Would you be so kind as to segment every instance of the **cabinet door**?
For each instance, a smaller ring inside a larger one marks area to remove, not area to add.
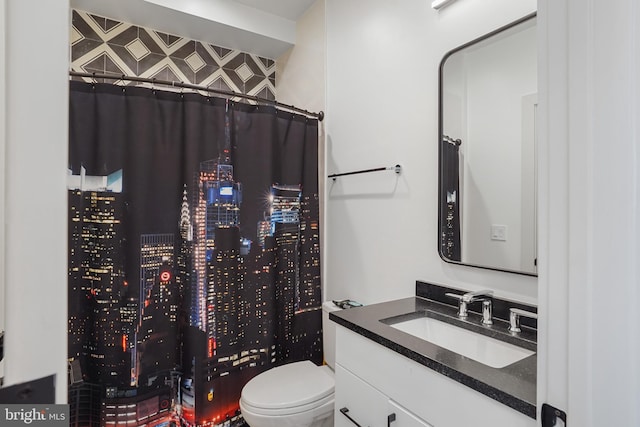
[[[335,419],[334,427],[387,427],[387,412],[388,397],[338,364],[336,364],[335,375],[335,411],[334,413]]]
[[[434,426],[415,416],[399,405],[391,400],[388,400],[388,427],[434,427]]]

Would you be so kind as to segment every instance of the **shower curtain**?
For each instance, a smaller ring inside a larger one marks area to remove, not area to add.
[[[71,426],[244,426],[238,403],[241,389],[247,381],[260,372],[286,362],[307,359],[319,364],[322,360],[318,180],[318,121],[265,106],[255,106],[196,94],[72,81],[70,88],[70,143],[68,181],[69,221],[69,397]]]

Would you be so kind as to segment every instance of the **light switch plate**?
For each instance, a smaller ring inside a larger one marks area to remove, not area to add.
[[[499,225],[493,224],[491,227],[491,240],[498,241],[506,241],[507,239],[507,226],[505,225]]]

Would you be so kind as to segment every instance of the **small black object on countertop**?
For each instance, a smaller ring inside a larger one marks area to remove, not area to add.
[[[416,292],[418,296],[329,313],[331,320],[408,358],[473,389],[534,419],[536,418],[536,387],[537,353],[502,368],[494,368],[442,348],[392,327],[380,320],[392,318],[409,318],[424,316],[425,312],[436,319],[534,351],[537,347],[537,331],[523,322],[523,331],[518,334],[508,333],[508,307],[515,307],[532,311],[536,311],[535,307],[493,298],[494,304],[498,306],[498,310],[494,310],[494,324],[490,326],[481,325],[482,314],[470,310],[468,319],[458,319],[456,302],[443,295],[448,292],[464,293],[460,290],[417,281]]]
[[[337,306],[342,309],[347,309],[355,307],[359,307],[364,305],[360,303],[352,300],[346,299],[344,300],[332,300],[333,303]]]

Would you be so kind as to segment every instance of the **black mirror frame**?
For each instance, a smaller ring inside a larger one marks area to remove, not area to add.
[[[439,70],[438,98],[438,162],[438,253],[441,259],[447,263],[470,267],[528,276],[537,277],[538,273],[532,273],[514,270],[503,269],[495,267],[466,263],[450,259],[446,257],[442,250],[443,244],[444,216],[445,197],[443,189],[444,183],[444,157],[443,148],[444,140],[443,117],[443,75],[445,63],[450,56],[464,49],[512,28],[529,20],[536,18],[538,12],[534,12],[486,34],[462,45],[446,53],[440,63]]]

